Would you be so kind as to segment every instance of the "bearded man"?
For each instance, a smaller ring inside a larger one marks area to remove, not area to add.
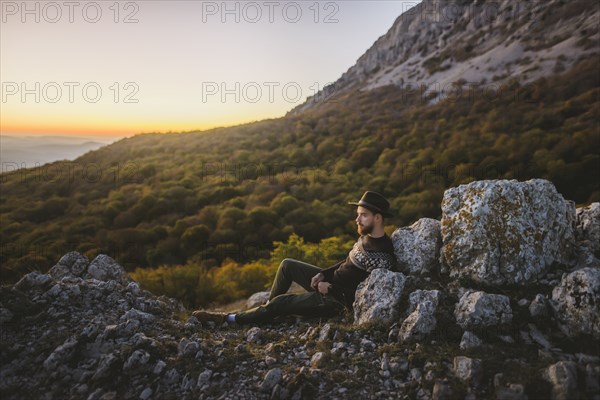
[[[192,313],[200,322],[233,323],[243,324],[272,322],[277,316],[298,315],[313,317],[331,317],[339,315],[346,309],[351,310],[357,286],[376,268],[383,268],[396,271],[397,267],[392,241],[384,230],[385,217],[391,217],[388,200],[378,193],[367,190],[359,201],[347,203],[357,206],[355,219],[360,236],[345,259],[326,269],[297,260],[286,258],[280,264],[271,288],[269,300],[266,304],[247,310],[228,314],[209,312],[199,310]],[[287,293],[293,281],[307,290],[302,293]]]

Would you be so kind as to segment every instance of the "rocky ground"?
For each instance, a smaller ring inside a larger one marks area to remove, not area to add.
[[[287,318],[265,326],[202,325],[175,300],[150,294],[132,281],[116,261],[102,254],[91,261],[76,252],[67,253],[47,274],[32,271],[13,286],[0,288],[0,395],[2,399],[308,399],[392,399],[600,399],[600,266],[597,261],[600,207],[597,203],[564,219],[564,206],[556,219],[574,228],[556,240],[568,237],[576,248],[574,265],[555,263],[543,268],[543,274],[523,285],[487,285],[479,265],[436,245],[419,244],[419,240],[441,240],[437,235],[449,235],[448,218],[442,221],[441,230],[434,220],[423,221],[394,235],[398,259],[408,264],[403,272],[374,272],[357,291],[356,313],[329,320]],[[455,263],[447,263],[446,270],[431,264],[443,250],[445,257],[471,266],[459,274]],[[370,284],[381,288],[381,296],[362,295],[364,288]],[[402,247],[412,247],[415,259],[402,258]],[[496,269],[491,283],[510,275]],[[506,210],[505,218],[517,227],[517,217]],[[518,279],[527,280],[527,265]],[[495,250],[479,244],[485,254]],[[501,265],[517,265],[506,258]],[[562,228],[553,225],[554,237]],[[486,211],[495,205],[484,204]]]

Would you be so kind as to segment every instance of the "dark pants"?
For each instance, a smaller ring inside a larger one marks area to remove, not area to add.
[[[316,291],[310,286],[311,280],[317,273],[321,272],[321,268],[316,266],[292,259],[285,258],[280,264],[272,287],[268,303],[236,314],[236,322],[243,324],[258,322],[270,322],[274,318],[279,316],[294,315],[321,317],[331,317],[343,313],[344,305],[330,295],[324,295]],[[296,282],[305,289],[307,293],[293,294],[286,294],[292,283]]]

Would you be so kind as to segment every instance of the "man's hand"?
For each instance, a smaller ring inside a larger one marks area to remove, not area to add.
[[[318,285],[318,291],[322,294],[327,294],[332,285],[330,283],[326,282],[319,282]]]
[[[318,291],[318,285],[319,283],[324,281],[324,275],[321,273],[317,273],[311,280],[311,287],[316,291]]]

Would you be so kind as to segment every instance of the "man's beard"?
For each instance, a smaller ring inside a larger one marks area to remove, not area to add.
[[[373,224],[366,226],[362,225],[358,225],[358,233],[361,235],[365,235],[370,234],[373,230]]]

